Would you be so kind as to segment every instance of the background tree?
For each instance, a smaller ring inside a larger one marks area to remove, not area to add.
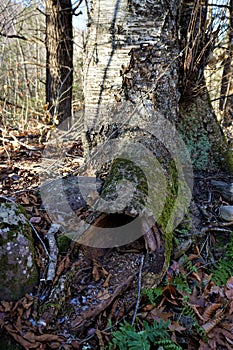
[[[17,125],[23,129],[32,126],[37,119],[43,116],[42,108],[45,98],[45,48],[44,44],[45,32],[45,26],[44,15],[37,10],[38,3],[29,1],[24,5],[20,3],[12,1],[2,1],[0,5],[1,26],[0,31],[1,52],[0,59],[0,82],[2,87],[0,95],[1,111],[0,110],[3,125]]]
[[[73,40],[72,17],[72,7],[71,0],[46,0],[46,49],[47,55],[46,62],[46,99],[49,105],[49,110],[53,118],[54,122],[58,123],[63,121],[72,115],[72,95],[73,73]]]
[[[232,109],[233,101],[233,90],[232,71],[233,49],[233,0],[229,1],[229,6],[226,6],[225,10],[226,14],[226,18],[228,19],[228,27],[225,34],[226,40],[225,52],[223,64],[224,67],[222,75],[221,93],[221,97],[219,101],[219,109],[222,114],[222,122],[223,126],[227,129],[229,134],[233,131],[232,127],[233,121],[233,107]],[[228,135],[231,139],[232,143],[232,136]]]

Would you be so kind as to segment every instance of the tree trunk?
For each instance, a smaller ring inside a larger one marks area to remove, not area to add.
[[[204,87],[203,72],[207,51],[202,50],[206,43],[206,37],[200,30],[205,12],[198,2],[195,7],[184,0],[182,7],[179,1],[157,1],[117,0],[113,2],[102,0],[93,2],[85,50],[84,79],[85,111],[84,121],[85,125],[84,145],[89,152],[87,165],[100,173],[107,170],[108,174],[100,197],[95,204],[96,217],[102,213],[107,216],[113,213],[121,213],[141,220],[141,235],[144,235],[147,249],[153,253],[148,266],[146,286],[157,285],[168,266],[172,247],[172,234],[174,229],[181,221],[191,200],[192,182],[192,163],[186,146],[176,129],[183,131],[187,142],[192,134],[184,133],[194,128],[194,136],[191,140],[191,145],[197,141],[200,152],[205,147],[204,162],[198,167],[205,169],[212,166],[212,158],[221,157],[225,148],[224,141],[207,98],[207,91]],[[81,243],[96,247],[121,245],[138,238],[129,227],[124,234],[125,240],[118,239],[119,234],[108,232],[102,241],[103,229],[99,231],[89,225],[83,225],[78,232],[82,235]],[[195,108],[199,106],[198,126],[195,126]],[[180,21],[186,11],[187,21]],[[213,146],[213,142],[219,144],[217,151]],[[188,78],[192,88],[187,89]],[[209,134],[213,135],[212,139],[208,138]],[[201,136],[204,129],[204,140]],[[180,24],[184,25],[180,32]]]
[[[46,95],[47,103],[49,103],[49,110],[55,123],[58,124],[64,121],[71,116],[72,106],[72,93],[73,71],[73,44],[72,21],[72,5],[70,0],[46,0],[46,48],[47,52],[46,79]]]
[[[223,114],[223,120],[222,122],[224,129],[225,127],[229,134],[229,139],[232,138],[232,132],[233,110],[233,79],[232,72],[233,50],[233,0],[231,0],[229,6],[229,22],[228,35],[227,37],[228,41],[227,56],[224,62],[224,66],[222,80],[221,93],[221,97],[219,105],[220,112],[221,110]]]

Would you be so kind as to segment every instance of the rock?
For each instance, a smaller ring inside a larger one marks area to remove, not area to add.
[[[35,250],[33,244],[33,240],[31,228],[25,216],[25,212],[24,208],[13,203],[0,203],[0,264],[1,268],[0,273],[0,300],[16,300],[22,297],[26,293],[30,293],[38,283],[38,272],[35,260]]]
[[[230,202],[233,202],[233,183],[227,183],[222,181],[218,181],[212,180],[211,183],[222,196],[224,199]]]
[[[219,209],[219,215],[223,220],[231,222],[232,220],[233,222],[233,206],[220,206]]]

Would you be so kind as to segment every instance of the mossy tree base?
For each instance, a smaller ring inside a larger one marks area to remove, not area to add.
[[[96,210],[91,212],[85,223],[81,223],[76,232],[72,237],[85,246],[84,251],[90,257],[94,258],[105,253],[104,248],[111,248],[132,242],[143,236],[145,241],[145,247],[147,252],[143,270],[143,283],[144,287],[153,287],[160,283],[169,266],[172,249],[173,232],[167,232],[167,224],[174,206],[178,188],[177,175],[175,166],[170,166],[170,180],[167,178],[167,187],[166,191],[167,197],[164,204],[162,212],[158,220],[154,217],[152,207],[154,198],[150,198],[150,194],[148,190],[147,180],[143,171],[128,160],[119,158],[114,160],[101,192],[100,197],[93,206]],[[133,195],[128,197],[128,201],[124,208],[120,207],[121,201],[121,191],[119,191],[119,184],[123,185],[123,194],[127,193],[129,184]],[[104,212],[100,210],[100,201],[104,201],[105,205],[109,202],[109,208],[110,212]],[[150,203],[149,207],[146,202]]]
[[[193,100],[183,101],[180,102],[180,113],[178,125],[178,128],[185,142],[191,157],[194,169],[204,171],[209,170],[213,170],[215,171],[221,169],[225,171],[233,171],[233,156],[229,149],[224,135],[219,125],[215,116],[210,102],[208,99],[208,93],[203,90],[203,93],[197,96]]]

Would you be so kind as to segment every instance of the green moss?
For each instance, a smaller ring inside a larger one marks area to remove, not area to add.
[[[68,237],[66,236],[68,235],[61,235],[57,238],[57,242],[58,248],[60,253],[67,253],[70,248],[72,240]]]
[[[173,210],[178,191],[178,185],[179,187],[178,180],[178,176],[175,164],[176,163],[172,160],[171,159],[169,169],[170,181],[167,180],[167,195],[163,210],[159,218],[158,219],[158,223],[161,227],[164,232],[166,231],[166,227],[172,211]]]
[[[148,187],[146,177],[143,171],[131,161],[126,159],[118,158],[113,161],[113,163],[110,172],[106,180],[101,193],[101,197],[105,199],[106,201],[111,200],[115,200],[117,197],[117,186],[119,182],[125,180],[130,182],[134,186],[136,190],[131,204],[134,209],[138,210],[142,209],[145,204],[145,200],[148,193]]]
[[[165,252],[165,266],[168,266],[170,262],[171,252],[172,254],[173,235],[173,231],[168,231],[167,229],[167,225],[171,216],[172,211],[173,211],[176,199],[178,192],[179,185],[178,180],[178,175],[175,163],[172,159],[170,162],[169,169],[169,182],[167,179],[167,195],[163,210],[159,218],[158,219],[158,224],[162,229],[163,234],[164,232]]]
[[[221,158],[222,166],[226,171],[233,172],[233,154],[232,150],[228,149],[223,156],[222,160]]]

